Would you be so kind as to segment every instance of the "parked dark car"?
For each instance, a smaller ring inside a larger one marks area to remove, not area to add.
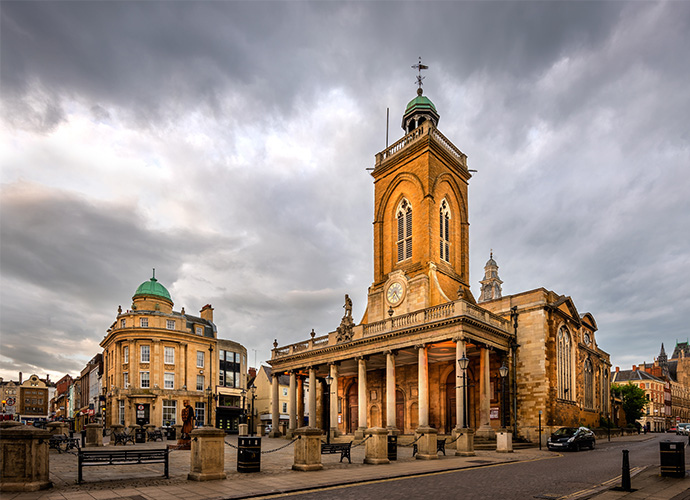
[[[552,451],[563,450],[568,450],[577,451],[587,447],[594,450],[596,441],[594,432],[585,427],[563,427],[554,432],[548,439],[547,444],[548,449]]]

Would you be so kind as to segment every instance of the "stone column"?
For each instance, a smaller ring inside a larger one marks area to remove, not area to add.
[[[297,388],[296,379],[296,375],[294,371],[290,371],[289,394],[289,400],[288,404],[289,418],[289,428],[286,436],[291,439],[294,431],[297,427],[296,400],[296,394]]]
[[[321,440],[322,430],[311,427],[301,427],[295,431],[295,435],[301,437],[295,442],[293,470],[304,471],[314,471],[324,469],[321,460]],[[309,393],[313,392],[311,388]]]
[[[86,433],[85,447],[98,447],[103,446],[103,428],[101,424],[95,423],[85,425]]]
[[[333,362],[330,366],[330,375],[333,379],[329,388],[330,406],[330,427],[331,437],[337,437],[338,433],[338,378],[339,374],[338,365]]]
[[[425,345],[417,346],[418,352],[418,393],[419,427],[429,427],[429,393],[428,370],[428,364],[427,349]]]
[[[223,430],[211,427],[204,427],[193,430],[190,435],[192,439],[191,444],[190,472],[188,475],[188,480],[199,481],[215,480],[226,479],[226,474],[224,471],[224,458],[225,446],[224,439],[225,433]]]
[[[386,414],[387,430],[393,435],[399,435],[403,430],[396,427],[396,390],[395,367],[395,354],[391,351],[386,351]]]
[[[377,465],[380,464],[389,464],[387,445],[387,441],[388,431],[381,427],[375,427],[366,430],[366,432],[369,437],[365,444],[365,456],[364,463]]]
[[[51,434],[47,431],[16,423],[19,425],[3,425],[0,429],[0,474],[0,492],[21,492],[36,491],[50,488],[52,484],[49,478],[49,454],[48,445]]]
[[[358,428],[355,434],[355,439],[363,439],[367,426],[367,382],[366,361],[364,357],[360,357],[358,360]]]
[[[480,437],[487,437],[492,438],[495,434],[490,424],[490,359],[489,357],[490,353],[488,347],[481,347],[480,352],[480,371],[479,375],[480,383],[480,391],[479,426],[476,434]]]
[[[297,376],[297,417],[296,428],[302,427],[304,424],[304,378],[301,376]]]
[[[459,429],[470,426],[465,419],[465,402],[464,398],[467,382],[467,374],[460,369],[458,362],[463,356],[466,356],[465,343],[465,339],[458,338],[456,341],[456,359],[455,363],[456,377],[456,429]]]
[[[279,389],[279,376],[277,373],[273,373],[272,386],[272,428],[269,437],[280,437],[281,435],[279,428],[280,420],[280,412]]]
[[[315,371],[313,367],[309,367],[309,398],[308,402],[309,408],[309,427],[316,428],[317,412],[317,407],[316,403],[318,388],[317,389],[316,376]]]

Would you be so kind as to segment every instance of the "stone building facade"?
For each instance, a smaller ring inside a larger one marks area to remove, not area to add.
[[[213,425],[214,391],[218,377],[217,329],[213,321],[213,308],[209,305],[203,306],[199,316],[188,315],[184,309],[173,311],[173,303],[168,290],[154,277],[138,286],[129,309],[118,308],[117,316],[100,345],[103,349],[103,391],[106,396],[106,414],[105,425],[121,424],[126,426],[152,424],[159,426],[180,424],[183,401],[187,400],[195,408],[197,425]]]
[[[359,325],[352,320],[350,298],[345,296],[345,313],[337,330],[291,345],[280,346],[276,340],[270,362],[273,368],[273,399],[279,400],[279,376],[289,376],[288,399],[289,430],[302,426],[297,390],[300,380],[308,379],[311,390],[307,402],[310,414],[333,434],[362,435],[367,427],[383,426],[393,433],[452,433],[471,426],[478,438],[492,438],[497,430],[507,426],[532,440],[539,410],[543,410],[548,427],[597,423],[608,402],[609,356],[597,348],[594,336],[597,327],[591,314],[580,316],[569,298],[542,289],[502,298],[496,263],[490,258],[481,297],[484,301],[478,306],[470,290],[469,253],[468,185],[471,176],[466,155],[438,130],[439,113],[420,87],[417,97],[407,105],[401,124],[406,136],[376,155],[374,171],[374,279],[369,289],[366,311]],[[273,405],[274,430],[280,416]]]

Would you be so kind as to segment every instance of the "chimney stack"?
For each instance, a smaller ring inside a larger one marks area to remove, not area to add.
[[[23,380],[23,375],[21,371],[19,373],[19,385],[21,385]]]
[[[620,369],[617,365],[615,368],[616,373],[617,372],[621,371],[620,370]]]
[[[632,365],[632,371],[637,371],[637,367],[636,365]]]
[[[213,322],[213,310],[214,310],[210,304],[206,304],[201,310],[200,313],[200,317],[205,320],[211,322]]]

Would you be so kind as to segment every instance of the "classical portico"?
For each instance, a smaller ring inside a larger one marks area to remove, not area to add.
[[[509,322],[463,300],[456,301],[367,325],[353,326],[351,339],[338,341],[338,331],[302,342],[273,349],[271,362],[274,373],[288,373],[295,381],[307,379],[310,387],[316,387],[329,376],[332,380],[328,398],[318,398],[320,404],[317,408],[317,390],[309,390],[309,412],[311,424],[325,417],[324,405],[329,404],[330,422],[324,422],[323,428],[335,435],[346,433],[361,437],[368,427],[384,426],[392,433],[412,434],[420,427],[432,427],[447,434],[464,426],[477,428],[477,436],[491,436],[498,427],[499,415],[491,420],[491,408],[504,408],[497,399],[498,369],[509,355],[512,336]],[[290,390],[290,427],[297,427],[298,411],[297,391]],[[465,355],[469,360],[464,387],[462,374],[456,361]],[[463,422],[465,387],[468,409],[467,422]]]

